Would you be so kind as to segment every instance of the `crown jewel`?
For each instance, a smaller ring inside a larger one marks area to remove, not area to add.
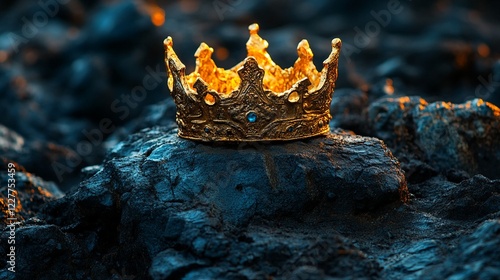
[[[250,37],[246,45],[248,55],[244,60],[232,68],[227,70],[217,67],[211,56],[214,50],[202,42],[195,54],[196,64],[195,72],[185,75],[185,67],[174,52],[172,38],[168,37],[164,42],[165,52],[165,61],[168,73],[168,86],[177,108],[176,119],[179,129],[179,136],[188,139],[208,141],[261,141],[301,139],[329,132],[330,104],[338,73],[338,60],[342,41],[337,38],[332,40],[332,50],[328,58],[323,62],[324,66],[322,71],[318,72],[312,61],[313,54],[306,40],[302,40],[297,46],[298,58],[292,67],[284,69],[274,63],[267,51],[268,43],[257,34],[259,29],[257,24],[249,25]]]

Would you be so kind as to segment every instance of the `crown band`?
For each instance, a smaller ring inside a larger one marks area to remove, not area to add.
[[[300,139],[329,133],[330,105],[338,73],[338,62],[341,45],[340,39],[332,39],[332,50],[329,56],[324,62],[323,70],[319,73],[312,62],[313,55],[306,40],[300,42],[297,49],[299,57],[292,68],[282,69],[274,63],[267,52],[268,43],[258,36],[258,24],[249,26],[250,38],[247,44],[248,55],[243,62],[228,70],[217,68],[211,57],[213,49],[202,43],[196,53],[196,68],[194,72],[186,76],[185,67],[174,52],[172,38],[168,37],[164,42],[165,50],[165,61],[168,73],[168,85],[177,108],[176,119],[179,129],[178,135],[183,138],[205,141],[275,141]]]

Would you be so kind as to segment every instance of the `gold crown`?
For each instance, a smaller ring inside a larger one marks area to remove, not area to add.
[[[174,52],[172,38],[168,37],[164,42],[165,52],[165,61],[168,73],[168,86],[177,108],[176,119],[179,129],[178,136],[189,139],[208,141],[263,141],[299,139],[329,133],[330,105],[338,73],[338,64],[341,42],[338,38],[331,40],[332,50],[328,58],[323,63],[325,68],[319,73],[312,62],[313,54],[306,40],[302,40],[297,46],[298,58],[293,67],[283,69],[274,63],[267,52],[268,42],[258,35],[259,25],[253,24],[249,26],[250,37],[246,45],[248,54],[245,60],[228,70],[218,68],[211,57],[214,50],[202,42],[195,54],[196,66],[194,73],[185,76],[185,67]]]

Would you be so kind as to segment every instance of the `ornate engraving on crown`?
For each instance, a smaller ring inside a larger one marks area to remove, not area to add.
[[[168,85],[177,108],[176,118],[179,128],[179,136],[188,139],[207,141],[258,141],[291,140],[305,138],[328,133],[330,129],[328,124],[331,118],[329,109],[338,73],[338,62],[341,45],[340,39],[332,39],[332,51],[326,60],[322,71],[318,72],[312,62],[313,55],[306,40],[301,41],[297,48],[299,56],[293,67],[283,69],[274,63],[267,52],[268,43],[258,35],[258,25],[254,24],[249,27],[251,37],[247,43],[248,56],[233,68],[226,70],[217,67],[211,57],[213,50],[202,42],[196,53],[196,68],[194,72],[186,76],[185,67],[174,52],[172,38],[168,37],[164,42],[165,50],[165,58],[168,74]]]

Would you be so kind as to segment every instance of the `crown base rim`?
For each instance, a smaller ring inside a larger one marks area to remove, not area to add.
[[[285,142],[289,141],[302,140],[315,137],[326,135],[330,133],[330,128],[327,124],[322,130],[314,133],[310,133],[301,135],[296,135],[291,137],[281,138],[275,137],[249,138],[245,138],[222,136],[210,136],[212,137],[196,136],[185,134],[179,130],[177,134],[180,138],[202,142]]]

